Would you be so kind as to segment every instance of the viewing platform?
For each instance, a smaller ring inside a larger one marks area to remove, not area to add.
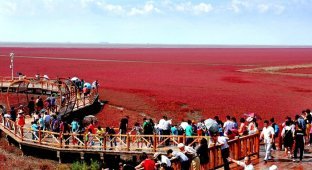
[[[105,161],[105,155],[114,155],[137,159],[142,152],[146,152],[148,155],[152,155],[156,152],[166,153],[168,149],[178,150],[177,143],[186,143],[186,135],[181,135],[177,136],[171,135],[139,135],[127,134],[123,135],[119,134],[109,135],[105,134],[101,135],[97,134],[93,134],[93,144],[86,140],[85,133],[67,133],[47,131],[40,130],[36,131],[31,130],[30,123],[33,119],[27,116],[25,126],[20,126],[15,122],[0,115],[0,128],[2,135],[6,135],[9,142],[18,146],[23,152],[28,149],[50,153],[49,154],[60,162],[70,155],[70,157],[83,160],[90,157]],[[56,110],[65,118],[66,118],[77,112],[93,105],[98,99],[98,95],[96,90],[90,92],[89,96],[83,96],[78,90],[76,85],[69,80],[65,79],[45,80],[38,80],[31,78],[24,79],[14,78],[14,80],[7,78],[2,78],[0,81],[0,101],[7,109],[10,106],[26,106],[30,97],[39,95],[47,97],[53,94],[55,96],[57,105]],[[240,160],[247,156],[251,156],[254,165],[256,169],[266,169],[273,164],[278,166],[281,169],[307,169],[312,165],[311,161],[312,157],[310,148],[306,149],[303,163],[293,163],[291,159],[286,158],[283,151],[273,151],[274,160],[265,164],[263,159],[264,150],[260,145],[259,134],[254,134],[235,138],[235,139],[228,141],[230,148],[230,157],[236,160]],[[209,167],[211,169],[221,168],[223,164],[221,153],[221,147],[217,145],[213,145],[209,149],[210,160]],[[192,136],[194,139],[192,144],[198,144],[201,139],[205,138],[210,141],[209,136]],[[231,164],[231,169],[243,169],[235,164]],[[170,145],[166,146],[165,142],[169,140]],[[175,164],[174,169],[178,170],[179,166]]]

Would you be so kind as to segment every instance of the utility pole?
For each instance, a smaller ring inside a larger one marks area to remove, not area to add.
[[[14,69],[13,71],[14,65],[14,54],[15,56],[14,52],[11,52],[10,54],[11,62],[10,67],[11,71],[12,81],[14,78]]]

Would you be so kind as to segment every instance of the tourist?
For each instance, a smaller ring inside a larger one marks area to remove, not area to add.
[[[60,127],[60,131],[62,134],[62,136],[65,141],[65,145],[69,145],[69,140],[70,134],[69,136],[70,130],[70,128],[68,124],[65,120],[61,120]]]
[[[38,119],[39,128],[40,130],[44,130],[45,128],[45,124],[43,115],[42,117],[40,113],[39,115],[39,121]]]
[[[236,160],[233,159],[229,157],[228,160],[229,162],[233,162],[245,168],[243,169],[246,170],[254,170],[254,167],[251,162],[251,158],[248,156],[247,156],[244,158],[244,162]]]
[[[31,97],[30,101],[29,101],[27,106],[29,111],[28,113],[30,116],[33,115],[34,111],[35,113],[35,104],[34,97]]]
[[[194,170],[200,170],[200,160],[197,154],[196,150],[189,146],[185,146],[183,143],[179,143],[178,146],[179,150],[187,156],[188,156],[188,157],[191,161],[191,169]]]
[[[87,145],[88,146],[92,147],[94,144],[94,139],[93,141],[94,135],[93,137],[92,129],[88,129],[88,133],[87,131],[85,138],[85,141]]]
[[[183,153],[179,151],[178,152],[174,151],[171,149],[170,148],[167,152],[167,157],[170,158],[171,161],[177,160],[180,164],[181,166],[181,170],[189,170],[190,166],[190,162],[188,157]]]
[[[17,120],[17,124],[21,127],[23,127],[25,124],[25,118],[23,110],[19,109],[18,112]]]
[[[97,130],[96,132],[95,122],[92,120],[88,126],[87,129],[89,130],[90,129],[92,133],[92,134],[96,134]]]
[[[92,89],[98,89],[99,85],[98,80],[96,80],[92,82]]]
[[[38,123],[34,121],[32,122],[31,123],[32,136],[32,140],[37,140],[39,135],[38,136],[39,126],[36,124]]]
[[[114,127],[106,127],[106,135],[110,136],[109,137],[110,145],[112,148],[114,143],[114,146],[117,146],[116,139],[116,137],[112,135],[115,135],[116,133],[114,129]]]
[[[202,138],[200,142],[200,144],[196,149],[197,155],[198,155],[200,160],[200,164],[201,170],[205,170],[209,169],[209,154],[208,143],[206,139],[204,138]]]
[[[170,120],[168,120],[167,116],[163,116],[163,120],[162,118],[159,122],[159,126],[161,134],[162,135],[170,135],[170,131],[171,127]],[[170,141],[168,138],[165,142],[165,145],[168,146],[169,146]],[[165,137],[164,139],[165,139],[169,137]]]
[[[304,139],[305,133],[304,129],[303,129],[301,124],[298,122],[296,122],[295,125],[295,131],[294,135],[295,141],[294,158],[293,160],[294,162],[297,161],[297,157],[298,149],[300,153],[299,162],[301,162],[303,157],[304,147]]]
[[[140,169],[147,170],[154,170],[156,169],[154,160],[150,159],[146,153],[144,151],[140,156],[141,163],[135,167],[135,169],[140,170]]]
[[[100,144],[101,147],[103,144],[104,139],[105,129],[104,129],[100,126],[98,126],[97,129],[97,134],[99,138],[100,142],[99,140]]]
[[[45,125],[44,127],[46,128],[43,130],[51,130],[51,117],[47,111],[44,112],[44,118],[43,116]]]
[[[271,118],[270,120],[271,126],[274,130],[274,141],[276,141],[277,136],[278,138],[279,132],[279,127],[275,122],[274,118]],[[272,149],[275,150],[276,150],[276,146],[275,143],[276,142],[272,143]]]
[[[283,142],[285,150],[285,155],[290,158],[291,158],[291,153],[294,141],[294,130],[291,126],[291,122],[290,121],[286,121],[285,125],[282,130],[281,135],[283,139]]]
[[[304,132],[305,134],[306,130],[306,126],[305,115],[305,111],[302,111],[302,113],[299,117],[299,115],[296,115],[295,118],[296,122],[298,122],[298,126],[300,126]]]
[[[143,145],[141,137],[139,135],[143,134],[142,133],[143,128],[142,128],[138,122],[136,122],[133,128],[129,133],[130,134],[134,131],[135,131],[135,135],[137,135],[136,138],[135,142],[137,142],[137,144],[138,148],[142,148],[142,144]]]
[[[41,111],[39,110],[43,109],[44,105],[43,100],[40,96],[38,96],[36,102],[36,107],[37,111]]]
[[[4,106],[2,105],[0,105],[0,112],[2,117],[4,117],[5,113],[6,115],[6,110]]]
[[[265,163],[269,160],[273,159],[272,158],[271,153],[272,143],[274,143],[274,130],[272,126],[269,126],[269,122],[270,121],[266,120],[264,122],[264,128],[263,128],[261,133],[260,136],[260,140],[264,139],[265,149],[265,157],[264,159]]]
[[[50,98],[50,102],[51,110],[54,111],[55,111],[56,107],[57,109],[56,104],[56,99],[54,94],[52,94]]]
[[[17,116],[16,111],[14,106],[12,106],[10,112],[10,121],[11,119],[14,123],[16,120]]]
[[[307,126],[306,127],[307,141],[310,141],[311,141],[311,138],[309,134],[310,134],[311,129],[312,117],[310,109],[306,109],[306,124]],[[310,146],[310,142],[309,143]]]
[[[193,141],[194,140],[192,136],[193,136],[194,132],[193,133],[193,128],[191,124],[192,123],[191,120],[188,120],[188,124],[185,129],[186,143],[186,145],[190,145]]]
[[[238,124],[235,117],[231,117],[231,121],[233,122],[234,126],[232,129],[234,129],[238,130]]]
[[[160,167],[161,164],[165,164],[167,166],[164,168],[171,167],[171,163],[170,159],[166,156],[161,154],[162,153],[157,152],[153,154],[155,155],[153,156],[156,161],[155,166],[158,167],[156,166]]]
[[[247,135],[248,135],[248,131],[245,119],[243,118],[241,118],[240,121],[240,125],[238,131],[238,132],[240,136]]]
[[[77,133],[79,129],[80,125],[79,126],[78,120],[76,117],[71,123],[71,130],[72,132],[76,132]]]
[[[226,121],[223,126],[223,131],[225,136],[227,136],[228,131],[234,128],[234,122],[230,120],[232,119],[231,118],[228,114],[226,117]]]
[[[150,120],[150,119],[143,118],[143,134],[146,135],[153,135],[154,127],[151,121]],[[146,140],[150,142],[149,146],[151,146],[153,143],[153,137],[145,137]]]
[[[207,129],[204,123],[205,120],[203,118],[201,121],[197,123],[197,135],[200,136],[206,136],[206,133]]]
[[[120,120],[119,128],[120,132],[118,133],[122,134],[126,134],[127,128],[128,130],[128,126],[129,116],[126,116]]]
[[[259,131],[258,130],[256,122],[256,119],[252,117],[248,117],[246,120],[248,123],[249,121],[248,125],[247,130],[248,128],[248,133],[249,135],[254,134],[255,134]]]
[[[60,130],[60,122],[57,118],[56,115],[53,115],[53,119],[51,125],[53,133],[54,132],[58,133]]]
[[[229,170],[230,169],[229,167],[229,163],[227,159],[229,156],[230,155],[229,150],[229,145],[228,145],[226,137],[222,136],[213,135],[212,138],[213,142],[217,145],[221,145],[221,153],[224,164],[224,168],[225,170]]]

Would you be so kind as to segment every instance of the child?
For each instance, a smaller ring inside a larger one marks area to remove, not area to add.
[[[136,122],[133,128],[129,133],[130,134],[133,132],[131,131],[135,131],[136,135],[141,135],[142,133],[143,128],[142,128],[138,122]],[[141,137],[137,137],[139,138],[136,138],[135,142],[137,142],[138,148],[143,148],[142,147],[143,143],[142,144]],[[140,146],[141,144],[141,147]]]

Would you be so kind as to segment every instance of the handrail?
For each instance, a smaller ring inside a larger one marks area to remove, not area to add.
[[[112,152],[119,152],[128,153],[140,151],[144,151],[147,153],[152,154],[155,152],[164,152],[166,148],[163,141],[168,139],[174,145],[181,142],[181,143],[185,142],[186,135],[142,135],[120,134],[109,135],[105,134],[101,135],[97,134],[92,134],[88,135],[89,140],[86,138],[87,134],[68,133],[45,131],[40,130],[34,131],[29,128],[20,126],[7,118],[3,118],[0,114],[0,129],[20,143],[39,146],[43,148],[51,148],[65,150],[79,151]],[[259,156],[259,133],[241,137],[236,137],[235,139],[228,141],[230,152],[230,156],[236,159],[241,159],[247,156],[255,155]],[[221,154],[221,146],[215,145],[209,148],[210,162],[210,170],[223,165]],[[192,136],[198,144],[201,138],[207,138],[209,142],[209,136]]]

